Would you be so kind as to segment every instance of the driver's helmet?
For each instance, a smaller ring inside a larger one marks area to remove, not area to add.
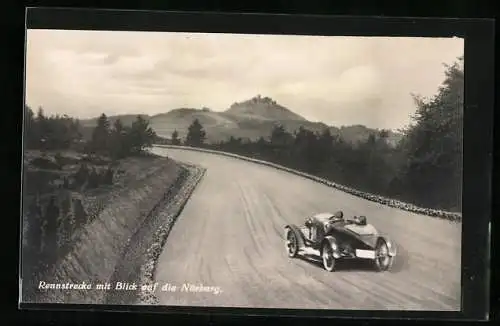
[[[367,224],[366,220],[366,216],[360,215],[362,216],[354,216],[353,220],[354,222],[355,223],[359,225],[365,225]]]
[[[344,216],[343,212],[340,210],[336,212],[335,212],[330,219],[330,221],[334,222],[343,220],[343,216]]]

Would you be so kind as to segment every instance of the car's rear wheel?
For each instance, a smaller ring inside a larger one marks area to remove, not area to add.
[[[336,260],[333,254],[333,249],[328,241],[323,244],[322,252],[322,256],[323,266],[328,272],[333,272],[335,269],[336,264]]]
[[[391,266],[393,261],[393,257],[389,255],[389,248],[386,242],[382,239],[378,241],[375,251],[375,259],[374,261],[376,270],[379,271],[387,271]]]
[[[288,255],[288,256],[292,258],[297,256],[298,250],[298,242],[297,238],[295,234],[292,230],[288,230],[286,237],[286,247]]]

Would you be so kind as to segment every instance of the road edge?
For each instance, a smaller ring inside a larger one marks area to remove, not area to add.
[[[461,213],[450,212],[433,209],[419,207],[413,204],[403,202],[398,200],[360,191],[319,177],[292,169],[281,165],[240,155],[227,152],[194,147],[177,145],[172,145],[154,144],[153,147],[179,149],[196,151],[220,155],[239,159],[271,167],[297,175],[298,175],[344,192],[370,201],[394,208],[414,213],[447,220],[454,222],[461,222],[462,217]]]
[[[180,198],[167,208],[163,217],[164,222],[153,235],[152,245],[147,250],[147,254],[144,265],[141,266],[139,277],[140,284],[153,285],[154,281],[154,275],[158,259],[167,240],[169,234],[178,217],[179,217],[194,191],[205,175],[206,169],[198,166],[183,163],[191,172],[179,193]],[[154,290],[152,291],[138,291],[137,304],[148,305],[158,304],[159,302]]]

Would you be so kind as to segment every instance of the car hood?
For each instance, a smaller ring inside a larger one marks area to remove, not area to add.
[[[378,236],[376,235],[356,235],[357,238],[364,243],[370,247],[374,249],[376,247],[377,239],[378,241]]]
[[[363,226],[351,224],[344,226],[344,229],[358,239],[370,247],[375,248],[376,244],[379,234],[376,228],[369,224]]]

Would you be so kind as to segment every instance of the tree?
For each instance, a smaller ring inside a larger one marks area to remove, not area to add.
[[[104,183],[108,185],[112,185],[113,183],[114,173],[113,169],[109,166],[105,172],[103,178]]]
[[[378,132],[378,137],[382,139],[387,139],[389,136],[389,131],[385,129],[383,129]]]
[[[365,141],[360,144],[356,151],[357,163],[356,167],[358,176],[362,177],[358,183],[365,189],[360,189],[371,192],[384,193],[388,182],[393,177],[393,173],[391,173],[389,166],[386,162],[386,156],[388,146],[383,138],[380,137],[380,132],[376,133],[371,133]]]
[[[37,130],[37,135],[38,147],[44,149],[45,149],[46,139],[49,132],[48,129],[48,125],[46,116],[45,116],[43,108],[41,106],[38,108],[36,120]]]
[[[414,95],[417,111],[413,118],[413,123],[408,129],[400,147],[406,156],[406,161],[401,168],[399,177],[400,181],[400,186],[411,190],[412,197],[416,198],[419,204],[440,208],[460,210],[461,202],[462,166],[462,139],[464,78],[463,71],[463,58],[459,58],[452,66],[446,66],[445,80],[434,97],[430,99],[425,99]]]
[[[42,212],[40,206],[37,198],[31,202],[28,208],[28,213],[29,219],[27,236],[28,240],[28,245],[34,258],[41,254],[42,244]]]
[[[282,124],[275,124],[271,132],[270,138],[270,142],[269,146],[273,154],[273,159],[278,162],[282,164],[289,164],[292,153],[292,148],[294,140],[293,134],[289,133]]]
[[[73,209],[75,221],[75,228],[77,228],[82,225],[83,225],[87,222],[88,218],[87,213],[86,213],[81,199],[77,198],[73,199]]]
[[[149,125],[149,121],[145,120],[142,116],[138,115],[136,119],[133,123],[127,134],[127,147],[130,148],[132,153],[139,153],[144,151],[144,149],[152,147],[152,145],[156,137],[156,134]]]
[[[123,157],[128,154],[129,150],[126,143],[126,137],[127,131],[124,127],[120,119],[116,119],[113,125],[113,128],[111,132],[110,146],[109,150],[112,157],[118,159]]]
[[[45,148],[50,149],[64,149],[69,148],[71,144],[74,137],[71,130],[71,124],[72,122],[70,118],[66,116],[55,115],[50,117],[45,120],[46,126],[44,135],[45,143]]]
[[[92,189],[95,188],[96,188],[101,184],[101,180],[100,176],[97,171],[94,167],[92,167],[88,179],[88,188]]]
[[[29,106],[25,106],[24,123],[24,138],[25,136],[24,146],[27,148],[36,148],[38,145],[39,140],[37,136],[37,127],[34,113]]]
[[[173,130],[175,131],[172,133],[171,141],[173,145],[180,145],[181,143],[181,139],[180,141],[179,136],[177,130]]]
[[[319,168],[323,168],[324,164],[326,164],[333,154],[333,145],[335,138],[331,133],[329,129],[324,129],[320,135],[319,135],[316,147],[316,152],[317,150],[316,157],[317,163]]]
[[[273,128],[271,132],[270,141],[273,146],[281,147],[285,147],[290,146],[293,140],[293,135],[287,132],[283,125],[279,124],[276,124]]]
[[[56,199],[55,195],[52,195],[48,204],[45,211],[44,218],[45,222],[44,229],[45,245],[44,250],[44,254],[47,255],[49,264],[54,262],[58,257],[56,256],[57,250],[57,238],[59,225],[60,221],[59,216],[59,208],[56,203]]]
[[[98,119],[97,124],[92,133],[91,145],[90,147],[92,152],[99,153],[107,153],[109,147],[110,125],[109,121],[106,115],[103,112]]]
[[[202,146],[204,143],[206,139],[206,133],[203,127],[197,118],[192,123],[188,128],[188,132],[186,137],[185,144],[189,146]]]
[[[88,181],[89,173],[89,169],[86,164],[81,164],[74,176],[74,184],[77,188],[81,187]]]
[[[71,137],[73,141],[81,141],[83,138],[80,121],[77,119],[73,119],[69,118],[70,122],[70,128]]]
[[[291,154],[294,166],[295,164],[297,168],[304,170],[308,172],[312,172],[315,168],[315,164],[316,164],[314,155],[317,154],[316,148],[317,146],[317,136],[311,131],[300,126],[298,130],[296,131],[294,141],[291,147]],[[278,127],[274,131],[271,138],[278,139],[284,137],[283,133],[283,129]]]
[[[48,150],[61,149],[66,149],[82,139],[81,128],[79,121],[66,115],[62,116],[58,115],[47,117],[42,107],[39,107],[36,116],[35,115],[29,106],[25,106],[24,123],[24,145],[29,149],[44,149]]]

